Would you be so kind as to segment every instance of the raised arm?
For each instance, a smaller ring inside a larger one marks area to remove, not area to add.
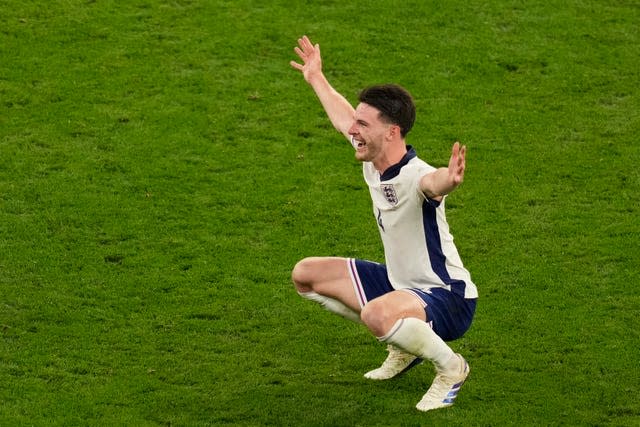
[[[423,193],[430,198],[437,199],[451,192],[461,184],[464,178],[465,164],[466,146],[461,146],[459,142],[455,142],[452,149],[452,154],[447,168],[440,168],[433,172],[427,174],[422,177],[420,183],[420,187]]]
[[[322,66],[320,48],[318,44],[313,45],[307,36],[298,39],[298,45],[293,49],[303,62],[301,64],[292,60],[290,63],[292,67],[302,72],[305,79],[315,92],[334,127],[346,137],[350,142],[351,138],[347,132],[353,123],[355,110],[351,104],[339,93],[332,87],[322,72]]]

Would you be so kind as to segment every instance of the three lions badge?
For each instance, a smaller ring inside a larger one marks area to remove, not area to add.
[[[398,198],[395,190],[393,185],[391,184],[382,184],[381,187],[383,195],[388,202],[393,206],[396,206],[398,203]]]

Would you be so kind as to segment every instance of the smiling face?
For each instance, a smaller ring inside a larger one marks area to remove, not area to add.
[[[400,132],[398,126],[386,122],[381,120],[379,110],[365,103],[360,103],[355,110],[354,122],[348,131],[351,136],[353,145],[356,150],[356,158],[361,161],[373,162],[374,164],[378,163],[386,157],[386,148],[396,132]]]

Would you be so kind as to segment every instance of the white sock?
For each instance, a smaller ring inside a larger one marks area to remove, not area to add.
[[[298,292],[300,296],[307,299],[318,303],[328,310],[356,323],[362,323],[359,313],[358,313],[345,305],[341,302],[335,299],[321,295],[312,291],[310,292]]]
[[[417,318],[406,318],[399,319],[385,336],[379,338],[379,340],[396,346],[402,350],[424,359],[432,361],[439,372],[444,372],[451,369],[454,361],[455,354],[451,348],[437,335],[427,323]]]

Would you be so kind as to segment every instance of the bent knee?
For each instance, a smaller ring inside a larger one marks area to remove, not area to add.
[[[296,263],[291,273],[291,278],[294,284],[298,291],[303,292],[307,292],[312,290],[313,278],[312,269],[313,271],[313,258],[304,258]]]
[[[378,337],[382,337],[386,335],[400,318],[404,317],[401,312],[399,312],[389,305],[374,299],[364,306],[361,312],[361,319],[366,326]]]
[[[388,307],[376,300],[372,300],[363,307],[361,311],[361,318],[364,324],[378,337],[385,335],[387,331],[392,325],[388,327],[386,326],[391,322],[392,314]]]

